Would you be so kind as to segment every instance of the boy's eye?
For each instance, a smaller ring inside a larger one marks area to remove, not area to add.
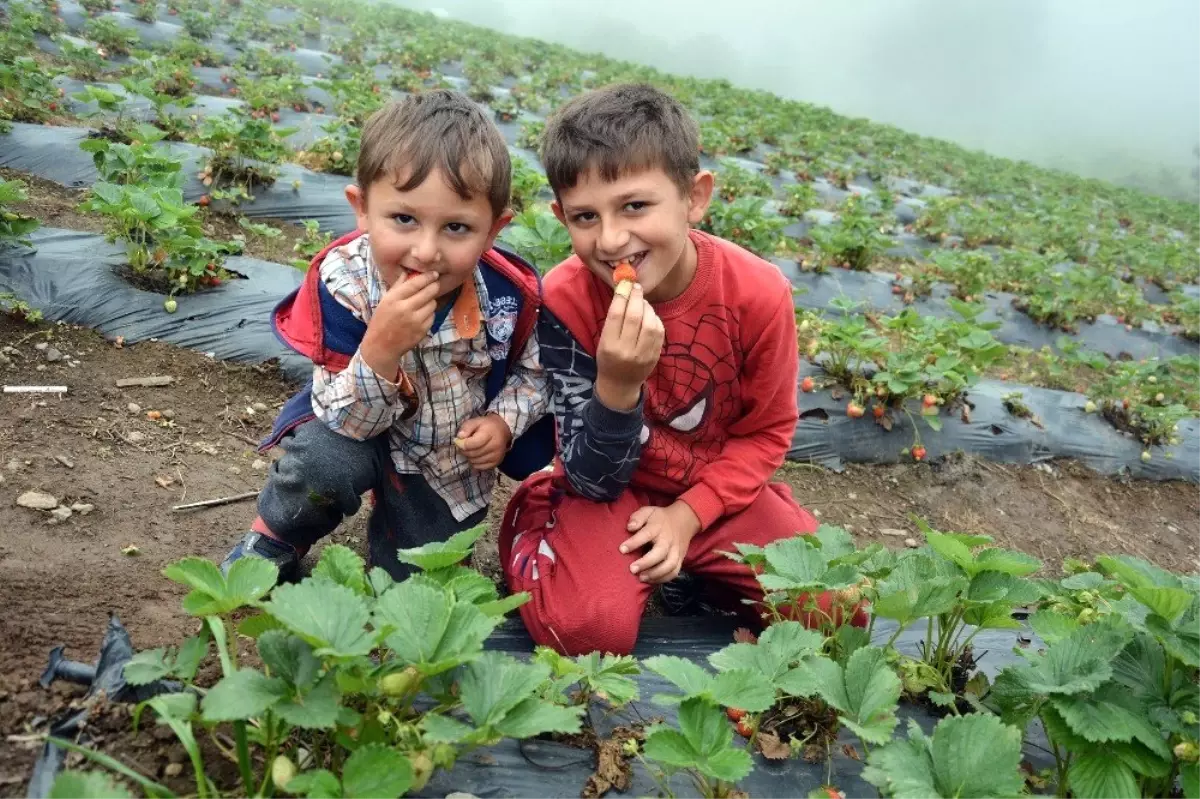
[[[596,216],[594,212],[586,211],[575,214],[572,218],[572,221],[579,223],[593,222]]]
[[[631,201],[625,205],[625,210],[635,211],[639,211],[645,208],[649,204],[644,201]]]
[[[406,214],[394,214],[392,219],[402,225],[408,225],[416,221],[413,216]]]
[[[465,234],[470,232],[470,227],[464,223],[454,222],[446,224],[446,229],[453,234]]]

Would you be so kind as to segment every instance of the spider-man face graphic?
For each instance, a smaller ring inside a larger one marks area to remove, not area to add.
[[[695,470],[715,459],[728,437],[727,428],[741,412],[741,393],[737,378],[742,366],[736,353],[728,317],[724,307],[714,306],[700,316],[699,322],[669,321],[666,326],[667,341],[657,366],[648,381],[641,468],[690,485]]]

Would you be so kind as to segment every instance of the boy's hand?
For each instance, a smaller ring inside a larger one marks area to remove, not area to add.
[[[484,416],[471,418],[464,422],[455,440],[455,445],[461,450],[471,466],[476,470],[485,471],[496,467],[502,462],[512,439],[512,433],[507,424],[500,416],[494,413],[489,413]]]
[[[360,345],[361,356],[372,370],[390,380],[397,375],[401,358],[410,351],[428,334],[435,315],[438,290],[438,274],[433,272],[425,272],[395,283],[387,290],[375,311]]]
[[[621,290],[615,292],[600,337],[597,349],[597,378],[594,393],[605,406],[614,410],[629,410],[635,407],[640,395],[642,385],[656,366],[662,350],[664,335],[663,324],[649,303],[644,300],[642,287],[635,283],[626,298]]]
[[[627,527],[632,536],[620,546],[620,553],[625,554],[650,545],[650,550],[630,566],[631,572],[639,576],[644,583],[659,584],[668,582],[678,575],[683,564],[691,539],[700,531],[700,521],[686,503],[678,501],[665,508],[648,506],[640,508],[631,515]]]

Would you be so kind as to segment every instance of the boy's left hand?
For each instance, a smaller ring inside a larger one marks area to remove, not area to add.
[[[684,502],[677,501],[669,507],[648,506],[640,508],[631,515],[627,527],[628,531],[634,534],[619,547],[622,555],[650,545],[650,550],[631,565],[631,571],[645,583],[658,584],[670,581],[678,575],[683,564],[691,539],[700,531],[700,521],[690,507]]]
[[[483,416],[471,418],[464,422],[455,440],[455,445],[461,450],[471,466],[477,470],[484,471],[497,467],[503,460],[512,439],[512,433],[507,424],[500,416],[494,413],[489,413]]]

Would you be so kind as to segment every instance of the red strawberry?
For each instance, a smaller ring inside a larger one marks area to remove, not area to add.
[[[205,194],[198,199],[197,204],[202,207],[207,207],[210,205],[211,199],[209,195]]]
[[[754,732],[753,726],[745,720],[737,722],[736,727],[738,734],[745,738],[750,738]]]
[[[746,711],[738,708],[728,707],[726,710],[726,714],[729,719],[734,722],[740,722],[746,715]]]
[[[865,411],[863,407],[854,401],[852,401],[847,404],[846,411],[847,415],[852,418],[860,418],[864,415]]]
[[[911,453],[914,460],[920,462],[926,457],[926,448],[920,444],[912,448]]]
[[[280,121],[280,114],[277,112],[271,112],[271,118],[272,122],[277,123]]]
[[[875,419],[879,419],[883,417],[885,413],[884,407],[880,405],[875,405],[872,409],[873,415]]]
[[[937,397],[931,394],[924,394],[922,401],[923,406],[927,408],[935,406],[937,403]]]
[[[807,376],[802,379],[800,386],[801,390],[806,393],[812,392],[816,383],[811,376]]]

